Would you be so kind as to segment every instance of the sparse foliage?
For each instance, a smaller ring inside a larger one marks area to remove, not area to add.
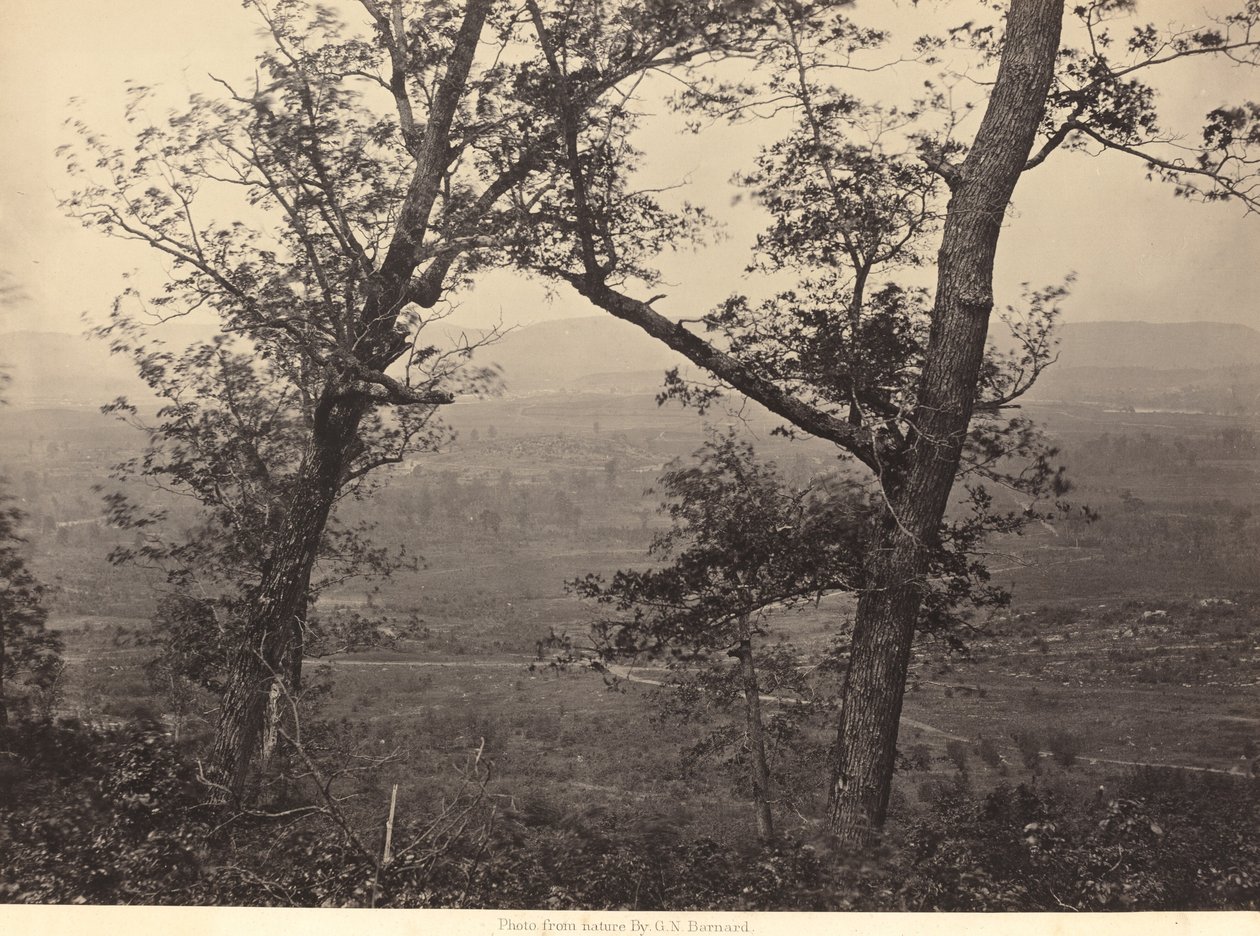
[[[736,660],[733,666],[711,663],[698,674],[682,675],[690,695],[705,695],[719,710],[742,698],[744,729],[715,732],[701,746],[724,748],[735,743],[746,766],[760,837],[773,838],[770,748],[799,737],[799,720],[830,708],[810,686],[811,678],[783,654],[767,653],[763,642],[774,615],[830,592],[850,590],[858,561],[854,546],[868,506],[855,488],[833,478],[793,491],[773,465],[758,462],[751,447],[728,434],[713,436],[688,465],[676,467],[662,476],[659,485],[668,499],[660,508],[671,520],[670,528],[655,538],[648,553],[664,565],[645,571],[619,570],[609,582],[593,574],[571,585],[577,593],[611,610],[593,625],[595,644],[606,658],[664,656],[677,668],[722,652]],[[769,693],[777,705],[780,693],[788,694],[789,709],[765,724],[760,703]]]
[[[135,148],[116,149],[83,127],[73,164],[92,176],[65,206],[87,223],[151,246],[173,264],[169,286],[148,303],[162,317],[213,308],[225,329],[300,389],[292,404],[303,439],[292,491],[267,539],[222,708],[215,768],[238,793],[256,744],[265,689],[294,659],[294,621],[305,617],[310,580],[338,496],[373,463],[370,440],[383,408],[425,414],[450,399],[458,379],[419,331],[442,301],[486,265],[507,263],[569,285],[599,308],[637,325],[801,431],[831,442],[865,468],[876,497],[856,554],[858,605],[836,748],[830,823],[846,838],[869,842],[885,816],[910,649],[917,630],[954,637],[960,603],[1002,601],[976,551],[988,532],[1017,532],[1067,490],[1053,453],[1027,421],[1002,415],[1053,359],[1052,325],[1068,285],[1029,290],[1007,341],[988,347],[995,261],[1005,211],[1020,180],[1060,149],[1109,150],[1134,156],[1182,196],[1254,206],[1256,109],[1251,103],[1214,108],[1197,143],[1186,147],[1162,128],[1147,73],[1198,55],[1256,65],[1260,5],[1248,0],[1207,28],[1114,27],[1132,3],[1097,0],[1067,10],[1063,1],[1010,0],[896,58],[880,49],[888,36],[861,26],[848,2],[555,2],[430,4],[359,2],[371,26],[359,35],[322,7],[250,0],[273,40],[252,90],[232,83],[154,126],[135,90]],[[678,103],[698,121],[773,115],[788,126],[743,178],[770,218],[749,266],[797,282],[767,297],[735,295],[716,310],[676,322],[633,293],[656,286],[655,254],[704,230],[705,212],[638,187],[644,81],[666,72],[684,88]],[[844,79],[884,66],[917,69],[909,101],[861,100]],[[203,191],[215,187],[244,196],[240,217],[225,225],[198,221]],[[704,407],[715,392],[673,376],[664,393]],[[935,291],[919,286],[913,272],[935,258]],[[967,509],[949,513],[957,479],[966,477]],[[709,66],[737,59],[739,81]],[[943,59],[965,57],[964,82]],[[555,511],[576,526],[577,515],[558,500]]]

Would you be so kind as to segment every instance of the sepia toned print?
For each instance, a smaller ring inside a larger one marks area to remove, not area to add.
[[[470,932],[778,932],[780,912],[1256,911],[1260,895],[1260,657],[1256,654],[1260,353],[1256,314],[1260,8],[1253,1],[925,3],[626,0],[363,0],[123,5],[104,21],[71,1],[7,11],[4,169],[0,555],[0,900],[7,904],[478,910],[424,921]]]

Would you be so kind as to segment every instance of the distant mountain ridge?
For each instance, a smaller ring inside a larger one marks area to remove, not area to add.
[[[1059,359],[1034,390],[1033,398],[1098,399],[1179,388],[1260,382],[1260,331],[1245,325],[1214,323],[1162,323],[1104,321],[1066,324],[1060,330]],[[672,367],[692,368],[687,361],[631,325],[609,316],[546,321],[514,329],[478,354],[477,361],[499,366],[509,395],[562,391],[621,393],[647,393],[660,389],[662,374]],[[25,331],[0,335],[0,364],[10,371],[12,382],[4,394],[12,405],[97,406],[122,394],[139,401],[152,399],[126,359],[110,355],[104,342],[64,333]],[[443,327],[443,340],[456,338],[461,329]],[[481,333],[476,329],[464,329],[471,337]]]
[[[1189,405],[1184,398],[1156,401],[1150,393],[1181,392],[1182,388],[1213,388],[1260,379],[1260,331],[1245,325],[1224,323],[1165,323],[1104,321],[1066,324],[1059,329],[1058,360],[1044,375],[1029,399],[1072,399],[1129,404],[1162,402]],[[694,368],[688,361],[624,322],[611,318],[594,317],[545,322],[519,329],[485,351],[485,360],[500,363],[508,393],[524,393],[559,389],[615,393],[659,391],[663,372],[673,367]]]
[[[1107,406],[1240,415],[1260,413],[1260,331],[1241,324],[1096,322],[1067,325],[1061,331],[1058,362],[1044,373],[1028,395],[1029,402],[1057,400],[1095,403]]]
[[[648,374],[652,374],[652,387],[659,388],[662,375],[669,368],[690,366],[687,360],[644,333],[635,326],[609,316],[546,321],[513,330],[497,343],[485,349],[481,356],[486,361],[500,365],[508,393],[521,393],[566,389],[603,390],[629,392],[632,384],[636,389]]]
[[[1260,331],[1242,324],[1212,323],[1151,323],[1139,321],[1099,321],[1064,325],[1061,329],[1058,366],[1069,368],[1088,367],[1111,368],[1148,368],[1158,370],[1197,370],[1239,366],[1260,366]]]

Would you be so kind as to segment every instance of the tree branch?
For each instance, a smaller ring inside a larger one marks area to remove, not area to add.
[[[719,350],[703,339],[657,312],[646,303],[632,298],[602,283],[599,277],[561,271],[557,274],[572,285],[579,293],[600,308],[639,327],[649,334],[804,431],[838,444],[873,470],[878,463],[873,435],[789,394],[773,382],[762,377],[732,356]]]
[[[394,98],[405,146],[411,155],[419,159],[421,138],[416,124],[412,103],[407,88],[408,55],[404,45],[405,35],[401,5],[395,0],[391,3],[390,15],[386,15],[376,0],[360,0],[361,5],[365,8],[375,21],[391,60],[391,72],[387,87]]]
[[[1133,146],[1111,140],[1093,128],[1082,122],[1072,122],[1068,129],[1079,132],[1106,148],[1143,160],[1149,167],[1175,175],[1190,175],[1209,180],[1222,191],[1220,198],[1232,197],[1242,202],[1249,212],[1260,211],[1260,198],[1252,190],[1260,183],[1260,179],[1247,188],[1241,187],[1238,181],[1230,178],[1219,171],[1205,166],[1193,166],[1159,157]]]

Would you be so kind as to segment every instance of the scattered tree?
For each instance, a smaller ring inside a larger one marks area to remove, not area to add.
[[[751,447],[728,434],[711,438],[689,464],[663,474],[659,487],[669,499],[662,507],[672,526],[655,537],[648,554],[666,565],[645,571],[622,570],[608,580],[593,574],[572,584],[577,593],[611,609],[593,626],[597,646],[610,659],[647,654],[685,662],[723,651],[736,661],[733,676],[743,700],[748,775],[758,834],[763,841],[773,838],[771,774],[761,702],[767,686],[758,678],[757,647],[769,632],[771,614],[837,590],[849,590],[859,565],[857,535],[868,506],[852,487],[836,481],[790,490],[772,464],[758,463]],[[801,542],[820,544],[818,549],[801,549]]]
[[[1093,0],[1072,9],[1080,46],[1062,47],[1063,0],[1018,0],[915,47],[916,68],[930,66],[952,47],[976,58],[978,128],[968,141],[948,88],[935,81],[906,107],[862,102],[833,83],[885,36],[853,22],[845,2],[592,2],[420,4],[359,0],[374,27],[368,36],[347,31],[326,9],[251,0],[275,40],[253,89],[197,98],[162,127],[146,126],[137,88],[136,149],[114,149],[86,129],[78,165],[106,174],[67,201],[68,210],[110,233],[140,240],[172,259],[174,278],[152,304],[166,316],[205,306],[300,386],[301,477],[272,532],[222,707],[215,770],[238,791],[256,743],[267,686],[284,668],[310,571],[338,495],[374,458],[361,430],[385,409],[426,412],[450,399],[452,374],[418,333],[445,296],[489,263],[512,264],[567,283],[600,308],[637,325],[802,431],[832,441],[869,471],[880,505],[864,532],[857,618],[838,735],[831,822],[846,837],[866,839],[884,819],[911,643],[916,630],[942,619],[930,601],[943,554],[954,581],[984,593],[984,565],[963,558],[985,530],[1017,530],[1035,509],[998,510],[980,480],[1013,486],[1025,502],[1064,490],[1051,457],[1027,422],[998,419],[1053,357],[1050,329],[1063,286],[1032,291],[1014,326],[1015,353],[986,352],[1000,224],[1017,182],[1060,149],[1108,150],[1134,156],[1184,197],[1255,204],[1253,147],[1260,132],[1255,106],[1215,109],[1191,155],[1167,142],[1145,74],[1194,55],[1255,63],[1260,6],[1252,0],[1208,29],[1172,31],[1143,26],[1118,39],[1111,21],[1133,5],[1125,0]],[[674,211],[634,184],[640,79],[661,70],[683,80],[682,104],[701,116],[749,117],[762,105],[795,121],[785,138],[767,149],[747,181],[772,216],[755,264],[800,275],[799,286],[762,303],[737,296],[704,319],[704,336],[631,294],[657,279],[650,260],[662,247],[690,237],[706,217],[688,206]],[[196,222],[202,190],[216,186],[245,195],[241,217],[227,226]],[[960,476],[971,478],[974,516],[961,528],[945,519],[951,493]],[[937,258],[934,295],[892,277]],[[744,67],[733,84],[705,67],[734,55]],[[712,400],[703,389],[674,380],[669,392],[693,403]]]

